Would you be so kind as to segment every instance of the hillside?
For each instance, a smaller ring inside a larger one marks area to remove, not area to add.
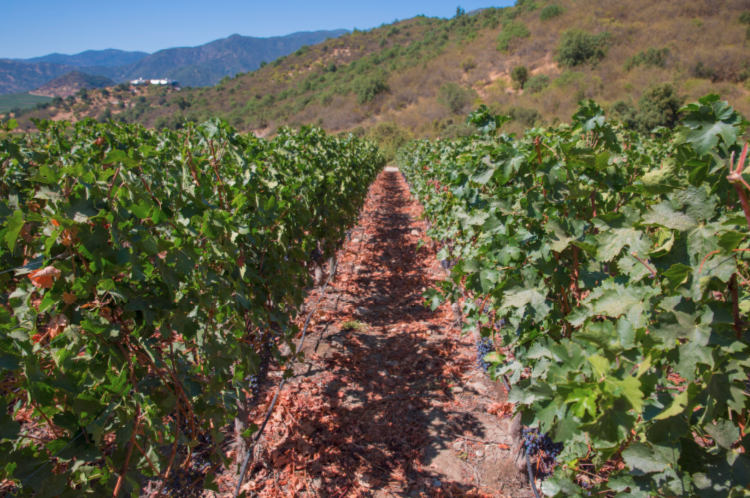
[[[346,29],[331,31],[301,32],[279,37],[259,38],[235,35],[197,47],[187,48],[173,48],[160,51],[145,57],[134,64],[101,73],[118,81],[131,80],[141,77],[146,78],[169,78],[177,80],[184,86],[208,86],[217,84],[224,77],[258,69],[263,61],[269,62],[288,54],[306,45],[314,45],[330,38],[335,38],[346,33]]]
[[[37,88],[54,79],[75,69],[75,67],[44,62],[31,64],[16,61],[0,59],[0,95],[7,94],[11,94],[24,93]]]
[[[148,55],[146,52],[130,52],[114,49],[106,49],[104,50],[89,50],[74,55],[70,55],[55,53],[39,57],[24,59],[14,59],[18,62],[29,63],[39,63],[44,62],[79,67],[114,67],[132,64]]]
[[[24,93],[33,90],[66,73],[77,71],[90,75],[103,76],[119,82],[143,78],[149,79],[166,78],[177,80],[184,86],[208,86],[216,84],[224,77],[258,69],[263,61],[269,62],[309,45],[314,45],[330,38],[335,38],[347,32],[346,30],[300,32],[278,37],[259,38],[235,35],[196,47],[173,48],[162,50],[150,55],[117,51],[91,51],[73,56],[54,54],[39,58],[39,62],[7,60],[0,59],[0,94]],[[111,66],[118,60],[137,59],[133,62],[123,65]],[[66,64],[51,63],[57,60]]]
[[[87,75],[77,71],[72,71],[49,82],[31,93],[37,95],[51,97],[66,97],[74,95],[84,88],[88,90],[93,89],[110,87],[115,85],[115,82],[108,78],[100,76]]]
[[[320,124],[329,131],[368,132],[377,137],[450,136],[465,133],[465,112],[483,102],[495,112],[507,112],[516,119],[506,127],[515,133],[529,126],[569,121],[580,99],[591,98],[637,128],[673,123],[681,103],[715,91],[746,115],[750,115],[750,100],[744,84],[750,74],[746,43],[748,16],[741,15],[750,8],[748,0],[731,0],[718,3],[707,0],[650,2],[639,0],[618,4],[588,0],[526,1],[512,8],[483,10],[475,15],[460,14],[452,19],[417,17],[364,32],[358,31],[304,50],[300,50],[254,72],[226,80],[212,88],[192,89],[166,99],[155,94],[142,103],[137,117],[123,114],[122,119],[134,119],[149,126],[178,128],[187,120],[201,121],[213,115],[227,118],[236,128],[266,135],[282,125]],[[526,77],[512,81],[511,74],[516,67],[525,67]]]

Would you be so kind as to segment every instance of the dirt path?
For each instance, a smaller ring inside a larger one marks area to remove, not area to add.
[[[340,498],[344,496],[531,496],[527,486],[518,480],[510,457],[507,406],[500,403],[505,394],[474,365],[475,345],[451,328],[452,316],[448,305],[432,312],[424,307],[421,293],[443,277],[440,266],[427,246],[416,251],[418,241],[424,237],[424,222],[418,221],[420,207],[408,197],[408,189],[399,172],[384,171],[373,185],[361,221],[342,251],[336,281],[326,294],[303,348],[308,359],[297,368],[297,376],[282,394],[243,489],[264,496],[315,496]],[[275,382],[251,416],[257,424],[275,392]],[[225,474],[222,491],[231,486],[231,476]],[[317,301],[319,290],[310,295],[309,303]]]

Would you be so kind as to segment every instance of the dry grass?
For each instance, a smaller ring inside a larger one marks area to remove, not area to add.
[[[449,81],[476,89],[482,102],[499,111],[514,108],[534,109],[543,115],[542,124],[568,121],[582,98],[595,99],[606,109],[620,99],[636,103],[644,91],[656,84],[667,82],[674,84],[687,101],[715,91],[727,99],[741,112],[750,117],[750,93],[739,79],[741,71],[750,63],[745,26],[737,22],[742,11],[750,11],[750,0],[627,0],[538,0],[535,11],[523,11],[516,19],[528,27],[531,37],[513,40],[507,53],[498,52],[496,40],[503,26],[462,31],[457,21],[417,18],[328,41],[314,47],[302,56],[292,56],[213,88],[182,92],[192,105],[181,112],[186,118],[198,120],[215,115],[224,117],[244,131],[262,127],[273,129],[283,124],[320,124],[332,133],[389,120],[411,131],[414,136],[437,136],[445,123],[462,121],[437,102],[438,89]],[[606,58],[596,65],[573,68],[576,78],[556,63],[553,57],[563,31],[574,28],[596,33],[609,32],[612,40]],[[382,69],[388,70],[388,91],[363,104],[357,104],[357,96],[349,90],[359,71],[345,71],[373,54],[382,54],[400,44],[404,51],[398,57],[377,63],[361,71],[366,75]],[[526,65],[533,75],[547,75],[552,83],[538,94],[510,91],[508,74],[517,65]],[[650,48],[671,50],[664,67],[638,67],[627,72],[623,67],[628,57]],[[176,114],[176,107],[153,104],[138,120],[152,126],[158,118]],[[433,47],[445,31],[449,38],[438,54],[424,48],[417,58],[408,59],[411,45],[425,39]],[[563,15],[546,21],[539,20],[540,7],[552,3],[563,6]],[[324,77],[302,95],[285,96],[287,91],[301,88],[307,79]],[[260,108],[258,103],[269,95],[276,96],[275,104]],[[710,77],[696,78],[698,64],[710,73]],[[334,74],[325,72],[331,62],[340,69]],[[511,131],[521,132],[524,125],[510,124]],[[471,57],[474,67],[462,68],[462,63]]]

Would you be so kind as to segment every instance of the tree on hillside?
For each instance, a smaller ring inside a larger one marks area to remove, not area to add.
[[[655,128],[661,126],[672,128],[678,123],[678,112],[682,105],[684,99],[678,96],[677,90],[671,83],[663,83],[650,88],[643,94],[639,100],[639,111],[637,120],[641,131],[645,133],[649,133]]]
[[[655,128],[660,127],[674,128],[678,121],[678,114],[684,99],[679,96],[676,88],[668,82],[650,87],[641,97],[638,102],[638,108],[628,101],[622,100],[614,103],[611,109],[612,116],[628,128],[644,133],[651,133]]]
[[[564,66],[573,67],[585,64],[594,64],[603,59],[606,55],[610,36],[608,32],[603,32],[597,35],[591,33],[583,30],[576,29],[572,29],[563,33],[557,52],[556,60]]]
[[[438,102],[446,107],[454,114],[460,114],[476,97],[476,92],[472,89],[465,88],[456,83],[450,82],[445,84],[439,89],[438,96]]]
[[[511,80],[514,85],[514,88],[523,89],[526,82],[527,82],[529,74],[528,73],[528,69],[524,66],[515,66],[511,72]]]

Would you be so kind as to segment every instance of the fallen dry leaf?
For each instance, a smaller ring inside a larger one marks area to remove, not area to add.
[[[70,305],[74,303],[77,299],[77,295],[65,292],[63,295],[63,300],[65,304]]]
[[[60,271],[52,266],[49,266],[42,269],[33,271],[28,274],[28,276],[34,286],[40,288],[48,289],[53,287],[55,278],[60,277],[61,273]]]
[[[31,234],[31,231],[32,225],[28,223],[23,226],[20,234],[22,239],[27,242],[33,242],[33,238]]]
[[[79,230],[75,227],[68,228],[70,229],[65,229],[62,233],[60,238],[61,242],[64,246],[69,246],[74,245],[77,241],[76,237]]]
[[[49,334],[50,340],[54,338],[64,331],[64,330],[69,324],[69,320],[66,315],[60,314],[53,317],[48,324]]]

